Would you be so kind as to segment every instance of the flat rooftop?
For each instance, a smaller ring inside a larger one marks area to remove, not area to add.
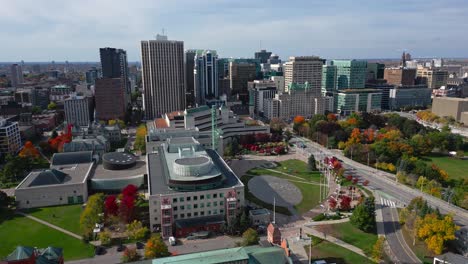
[[[132,167],[127,169],[121,170],[109,170],[104,168],[102,163],[98,164],[95,168],[92,178],[93,179],[114,179],[129,178],[142,175],[146,173],[146,162],[142,160],[137,160],[135,166]]]
[[[166,163],[163,152],[165,151],[162,148],[166,145],[158,147],[157,153],[149,153],[147,162],[148,166],[149,189],[150,195],[178,193],[182,191],[172,189],[169,185],[170,176],[169,171],[168,164],[171,163]],[[242,182],[239,179],[235,174],[218,154],[217,152],[210,149],[206,149],[206,155],[211,158],[212,161],[217,170],[224,176],[224,179],[221,186],[217,187],[217,189],[224,188],[229,188],[239,186],[243,186]]]

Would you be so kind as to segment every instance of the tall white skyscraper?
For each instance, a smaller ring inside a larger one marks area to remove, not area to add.
[[[290,57],[288,62],[285,63],[284,68],[284,76],[286,92],[288,87],[295,84],[298,85],[303,85],[308,82],[309,91],[315,95],[315,96],[319,96],[321,92],[322,72],[322,67],[324,60],[318,57],[314,56],[301,56],[299,57]]]
[[[183,41],[178,41],[168,40],[166,36],[157,35],[156,40],[141,41],[142,73],[143,95],[143,104],[146,119],[153,119],[158,117],[163,113],[186,109],[185,108],[184,66],[184,50]]]

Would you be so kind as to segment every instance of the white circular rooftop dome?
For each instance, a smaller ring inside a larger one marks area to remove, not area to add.
[[[210,171],[212,167],[212,163],[210,158],[203,156],[198,156],[196,157],[187,157],[178,159],[177,158],[173,164],[173,169],[175,173],[182,176],[193,177],[204,175]]]

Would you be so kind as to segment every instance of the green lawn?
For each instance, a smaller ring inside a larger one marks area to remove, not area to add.
[[[343,241],[347,243],[355,246],[363,250],[368,255],[371,251],[373,246],[377,240],[377,235],[373,233],[367,233],[355,227],[349,222],[344,223],[322,226],[319,228],[326,233]]]
[[[80,230],[79,223],[80,215],[82,211],[82,204],[72,205],[58,206],[38,208],[29,209],[25,212],[31,215],[55,225],[65,229],[76,234],[80,234]]]
[[[342,247],[327,241],[322,241],[318,244],[313,246],[311,251],[312,255],[312,260],[319,260],[323,259],[327,260],[327,263],[348,264],[353,264],[357,263],[362,264],[375,263],[370,260],[345,248]],[[304,246],[305,251],[309,254],[309,246]]]
[[[82,241],[24,217],[17,215],[8,219],[5,215],[5,213],[0,212],[0,236],[1,240],[0,253],[0,259],[2,259],[12,252],[18,245],[30,246],[34,247],[43,248],[50,246],[63,248],[64,252],[64,257],[66,261],[91,257],[94,255],[93,245],[85,244]]]
[[[320,177],[320,173],[316,171],[312,172],[309,171],[305,162],[298,160],[289,160],[280,162],[280,166],[273,169],[287,173],[302,178],[300,179],[285,175],[281,173],[276,173],[263,168],[255,168],[247,172],[248,176],[244,176],[244,183],[247,187],[247,182],[251,179],[251,176],[268,175],[286,179],[295,185],[301,191],[303,198],[301,202],[293,207],[301,214],[306,212],[319,204],[319,197],[320,193],[318,185],[314,185],[302,183],[299,181],[305,181],[307,182],[312,181],[319,182]],[[258,199],[249,193],[246,198],[257,204]],[[258,205],[265,206],[264,202]]]
[[[427,156],[423,157],[423,160],[429,164],[434,163],[449,174],[450,179],[461,179],[468,178],[468,160],[463,160],[456,158],[434,153]]]

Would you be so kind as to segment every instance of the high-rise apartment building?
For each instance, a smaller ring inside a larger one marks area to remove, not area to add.
[[[194,73],[195,61],[194,63],[196,52],[198,50],[189,50],[185,51],[185,87],[186,105],[189,106],[194,106],[195,104],[195,91],[194,86],[195,88],[194,79]]]
[[[21,65],[16,64],[12,64],[10,68],[11,78],[11,83],[12,87],[20,87],[24,82],[23,74]]]
[[[118,49],[106,47],[107,48],[100,48],[100,55],[102,70],[102,78],[122,78],[125,86],[126,93],[129,94],[131,93],[130,84],[128,76],[128,67],[126,51],[122,49]]]
[[[258,116],[263,116],[264,108],[264,102],[266,99],[270,99],[274,98],[277,93],[276,82],[269,80],[256,80],[248,83],[249,89],[249,109],[251,116],[257,115]]]
[[[324,114],[325,108],[325,99],[320,93],[320,88],[317,95],[317,87],[313,86],[308,83],[303,84],[299,84],[293,83],[288,86],[287,92],[280,94],[276,95],[276,99],[280,100],[280,118],[287,120],[299,115],[309,118],[317,114]]]
[[[65,117],[67,122],[76,126],[88,126],[93,120],[93,113],[94,111],[92,99],[91,97],[81,96],[72,96],[65,100],[64,103]],[[111,94],[107,96],[112,96]]]
[[[126,101],[125,85],[122,78],[102,78],[96,80],[95,89],[96,117],[98,120],[102,120],[119,119],[124,120],[127,106]]]
[[[9,154],[14,155],[20,150],[21,146],[21,140],[18,122],[10,122],[5,119],[1,118],[0,121],[0,154],[3,155]]]
[[[255,53],[255,59],[259,59],[260,61],[260,63],[267,63],[272,53],[273,52],[269,52],[263,49]]]
[[[185,109],[184,64],[184,52],[183,41],[178,41],[168,40],[166,36],[157,35],[156,40],[141,41],[142,71],[143,97],[143,104],[146,119],[153,119],[158,117],[162,114],[168,112]]]
[[[218,83],[218,57],[216,51],[212,50],[197,50],[194,60],[194,72],[193,70],[194,79],[195,101],[200,105],[205,104],[207,99],[213,99],[218,98],[219,94]]]
[[[299,57],[290,57],[288,62],[284,63],[284,71],[285,87],[286,93],[289,86],[293,84],[297,84],[302,85],[308,83],[308,92],[313,94],[315,96],[320,96],[321,92],[322,78],[322,68],[324,60],[316,56],[301,56]]]
[[[365,85],[367,77],[367,61],[349,60],[332,60],[331,65],[337,66],[337,90],[350,89],[358,89],[365,88]]]
[[[416,69],[402,68],[386,68],[384,72],[384,79],[388,81],[387,82],[388,84],[399,85],[413,85],[415,84],[416,74]]]

